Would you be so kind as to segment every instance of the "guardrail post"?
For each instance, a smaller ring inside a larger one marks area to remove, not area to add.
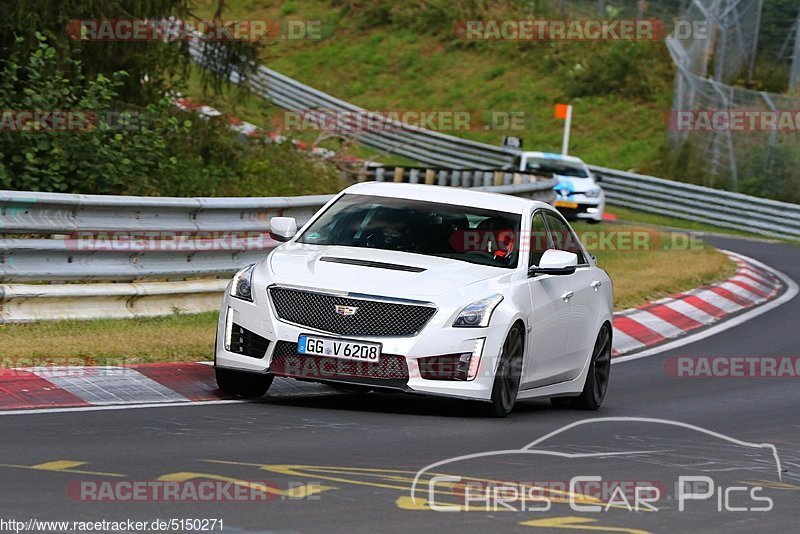
[[[498,186],[505,185],[505,173],[502,171],[495,171],[494,173],[493,184],[494,186]]]
[[[448,184],[447,185],[448,174],[446,170],[439,170],[438,173],[438,185],[443,186],[447,186]]]
[[[385,175],[385,169],[382,167],[377,167],[375,171],[375,181],[382,182],[384,181]]]
[[[409,173],[409,183],[416,184],[420,183],[419,182],[419,169],[415,168],[412,168]]]
[[[486,170],[483,174],[483,186],[491,186],[493,183],[493,173]]]
[[[392,181],[397,182],[403,182],[404,178],[405,168],[399,167],[395,167],[394,170],[393,176],[394,180]]]
[[[453,170],[452,173],[451,180],[451,184],[449,184],[453,187],[460,187],[461,185],[461,171],[457,170]]]
[[[425,184],[429,185],[433,185],[435,184],[436,172],[434,169],[426,169],[425,176]]]
[[[520,173],[514,173],[513,178],[513,184],[522,184],[523,182],[523,175]]]

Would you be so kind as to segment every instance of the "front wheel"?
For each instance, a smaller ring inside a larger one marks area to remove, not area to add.
[[[514,326],[509,333],[503,345],[492,391],[491,402],[488,406],[488,415],[495,417],[506,417],[514,407],[519,390],[522,368],[524,343],[522,331],[519,326]]]
[[[558,408],[567,406],[587,410],[596,410],[600,408],[606,393],[610,375],[611,363],[612,341],[611,327],[605,323],[599,333],[594,347],[591,360],[583,390],[579,396],[571,398],[551,398],[551,403]]]
[[[264,375],[244,372],[227,369],[215,368],[216,379],[218,387],[226,393],[237,397],[250,399],[255,398],[259,398],[265,395],[272,383],[273,379],[273,375]]]

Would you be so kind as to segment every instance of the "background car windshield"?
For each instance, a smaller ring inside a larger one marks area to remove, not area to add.
[[[526,170],[533,171],[540,171],[565,176],[583,178],[589,177],[582,166],[561,161],[549,159],[534,159],[526,159]]]
[[[506,268],[516,267],[519,247],[518,239],[521,217],[517,214],[424,201],[365,195],[348,194],[343,196],[322,214],[298,239],[298,243],[393,250],[455,259],[471,263]]]

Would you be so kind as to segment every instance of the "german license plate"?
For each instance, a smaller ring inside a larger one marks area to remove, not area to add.
[[[554,204],[554,206],[558,208],[558,207],[574,209],[578,208],[578,203],[574,202],[564,201],[560,200],[556,200]]]
[[[380,360],[382,345],[379,343],[372,343],[343,339],[322,337],[307,335],[300,335],[298,341],[298,354],[331,357],[350,360],[373,362],[377,362]]]

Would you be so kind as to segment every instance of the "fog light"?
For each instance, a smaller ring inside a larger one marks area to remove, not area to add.
[[[597,208],[589,207],[591,208],[587,208],[586,211],[589,214],[596,214],[599,212],[598,208]]]
[[[224,338],[224,348],[226,351],[230,351],[231,345],[232,336],[233,320],[233,310],[229,307],[226,313],[225,327]]]

